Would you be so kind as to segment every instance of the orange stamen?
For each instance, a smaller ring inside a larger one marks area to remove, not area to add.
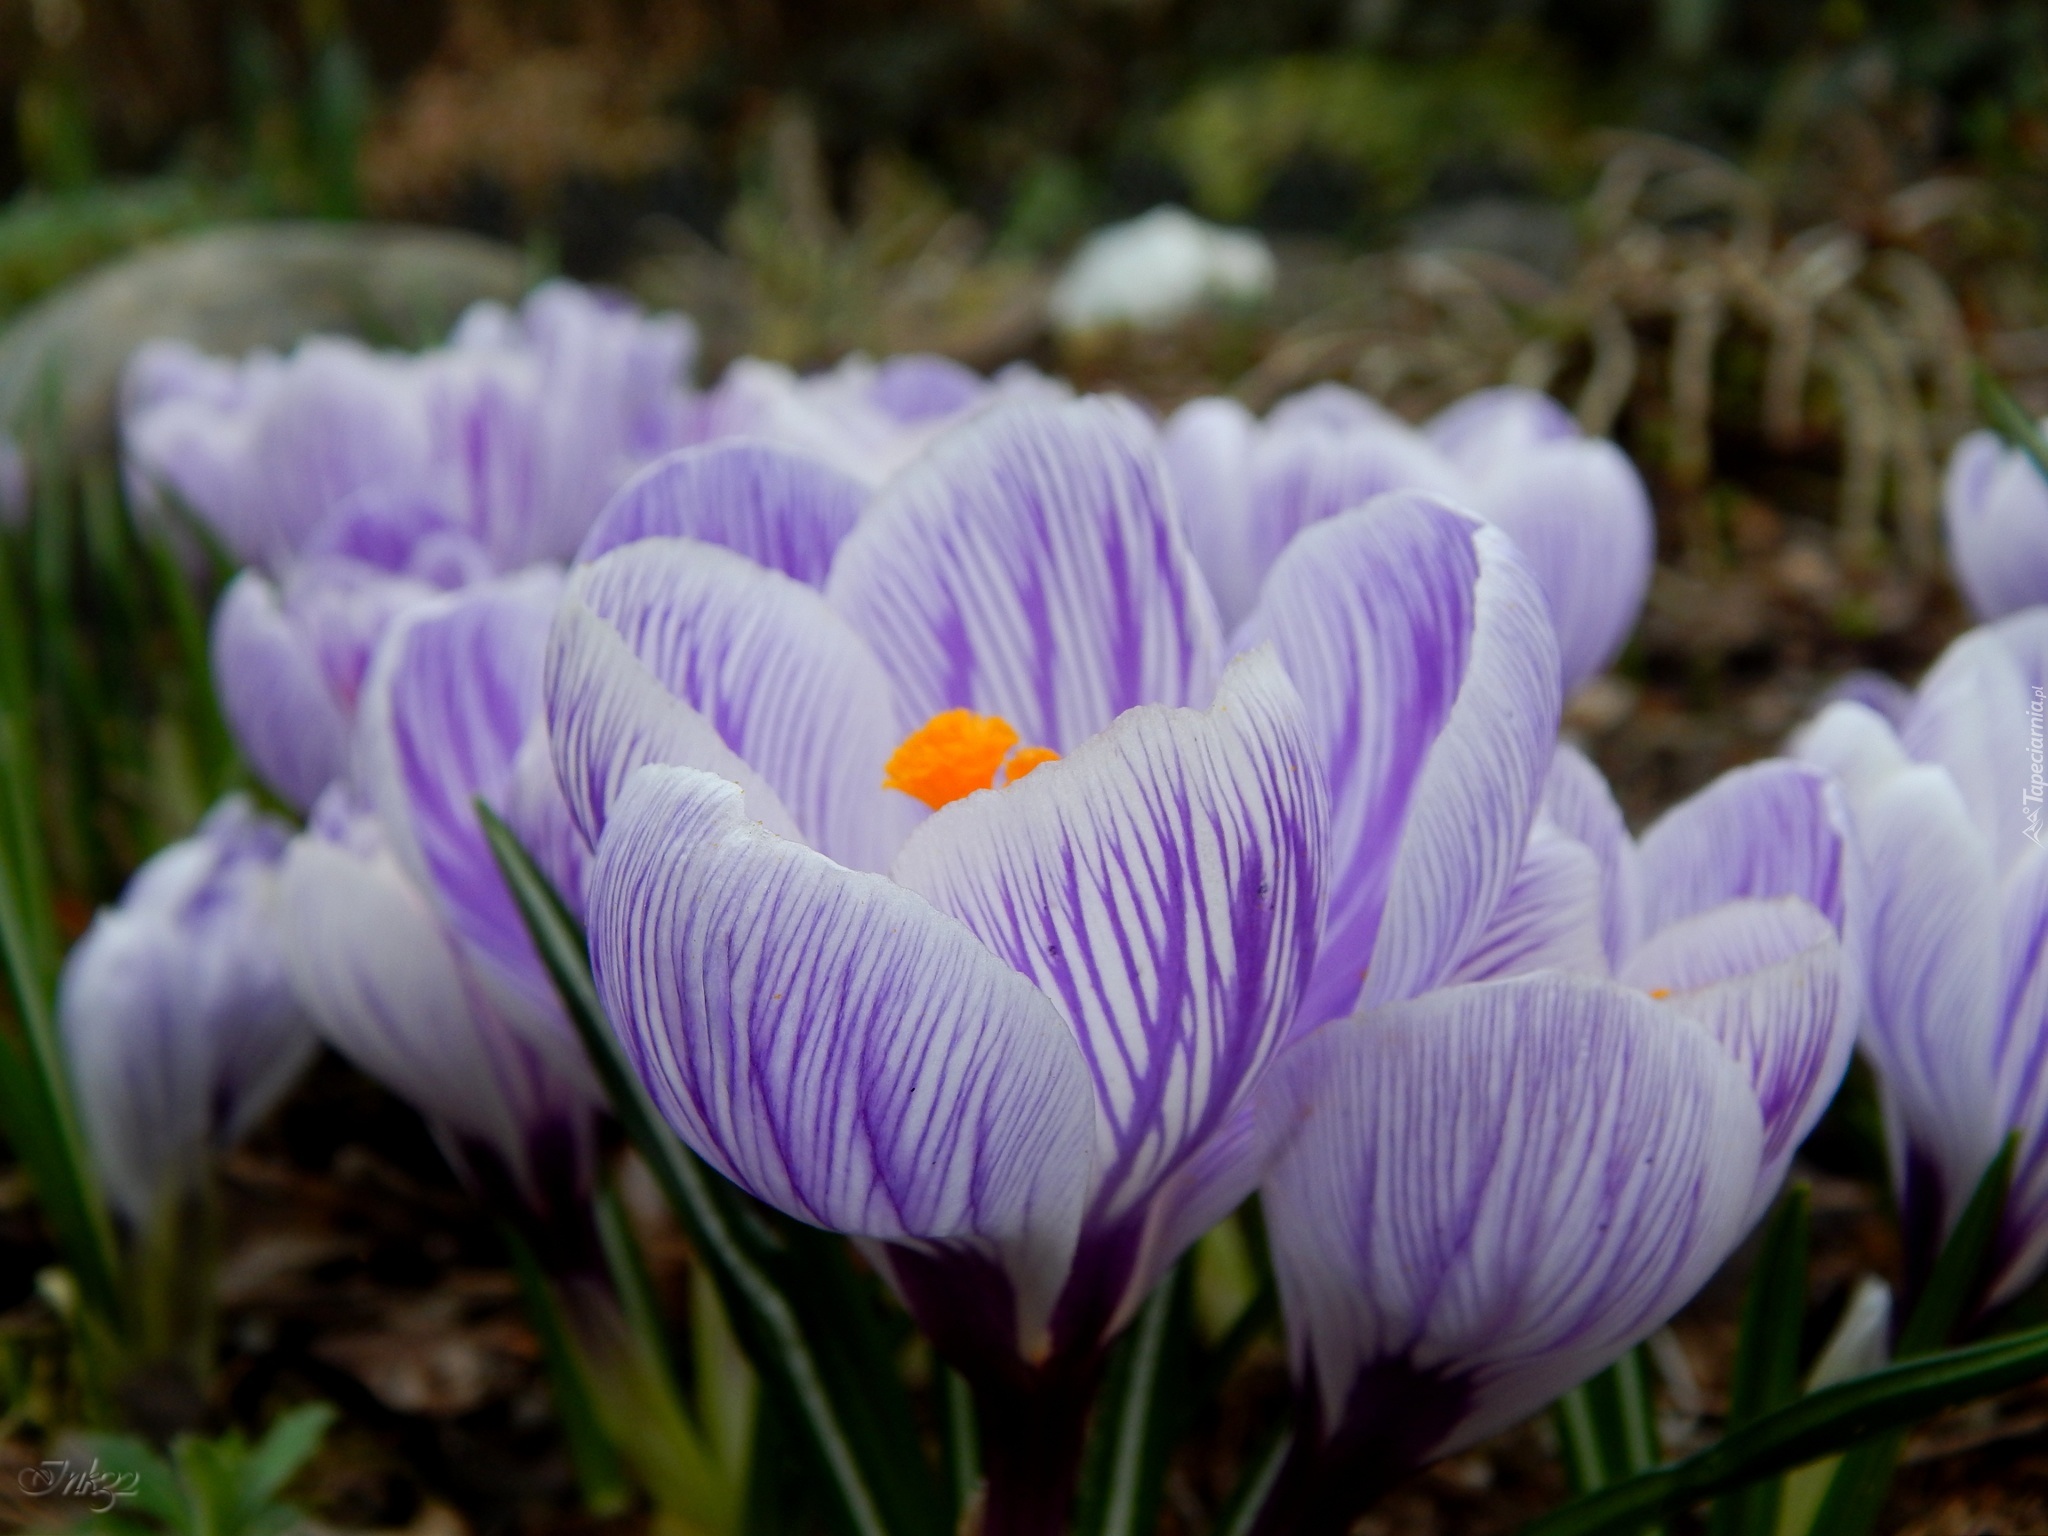
[[[1060,754],[1049,748],[1041,747],[1026,747],[1018,750],[1009,760],[1005,769],[1005,779],[1007,784],[1015,784],[1040,766],[1059,760]]]
[[[1670,989],[1661,988],[1657,989],[1653,989],[1649,992],[1649,996],[1654,1000],[1666,1000],[1671,994]]]
[[[883,787],[912,795],[935,810],[976,791],[995,787],[996,776],[1008,759],[1007,782],[1014,783],[1045,762],[1055,760],[1058,754],[1044,748],[1028,747],[1013,753],[1020,739],[1015,728],[1000,716],[980,715],[965,709],[952,709],[935,715],[902,742],[886,763]]]

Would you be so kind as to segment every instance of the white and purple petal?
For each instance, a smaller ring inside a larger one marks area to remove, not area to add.
[[[584,541],[577,558],[587,563],[622,545],[650,537],[683,537],[723,546],[806,584],[822,587],[838,547],[865,508],[870,492],[865,485],[823,460],[797,450],[763,442],[737,440],[681,450],[645,468],[611,499]]]
[[[1298,1019],[1303,1030],[1349,1011],[1364,985],[1374,1001],[1416,994],[1443,980],[1484,929],[1519,868],[1555,739],[1560,704],[1555,647],[1541,593],[1504,534],[1427,496],[1399,494],[1320,524],[1298,538],[1269,574],[1259,610],[1238,635],[1239,646],[1271,639],[1306,703],[1332,797],[1330,907],[1321,958]]]
[[[1502,1430],[1597,1371],[1664,1322],[1705,1281],[1742,1235],[1760,1161],[1762,1126],[1746,1072],[1703,1030],[1677,1026],[1648,998],[1605,980],[1551,974],[1447,990],[1325,1027],[1277,1064],[1260,1107],[1282,1149],[1262,1191],[1297,1376],[1314,1395],[1324,1436],[1416,1465]]]
[[[1641,918],[1640,874],[1637,850],[1606,779],[1585,755],[1569,744],[1558,745],[1543,790],[1542,815],[1553,826],[1589,849],[1600,870],[1602,940],[1610,967],[1619,967],[1638,942]]]
[[[1153,706],[1132,712],[1062,762],[1042,766],[1017,786],[970,796],[938,812],[912,835],[893,867],[894,879],[952,916],[1051,999],[1069,1026],[1094,1075],[1096,1182],[1090,1191],[1089,1232],[1115,1227],[1239,1112],[1284,1036],[1314,957],[1322,910],[1327,803],[1299,698],[1269,652],[1234,663],[1207,713]]]
[[[1092,1087],[1084,1060],[1053,1003],[952,919],[883,877],[850,871],[749,821],[737,787],[696,769],[643,767],[614,808],[592,871],[589,902],[593,971],[608,1014],[661,1111],[690,1146],[759,1198],[800,1219],[857,1236],[992,1263],[1009,1281],[1015,1313],[1009,1343],[1029,1357],[1042,1347],[1093,1181]]]
[[[701,717],[731,752],[764,780],[808,842],[842,864],[871,870],[885,867],[924,809],[908,797],[882,788],[889,755],[916,722],[900,712],[888,679],[863,641],[813,588],[720,547],[685,539],[650,538],[623,547],[574,573],[572,600],[610,625],[667,692]],[[571,681],[559,665],[551,669],[550,720],[610,705],[579,695],[592,674]],[[684,762],[744,782],[728,765],[693,754]],[[625,779],[615,756],[606,780],[614,793]],[[573,802],[585,793],[565,770]]]
[[[1067,752],[1136,704],[1204,704],[1214,687],[1221,654],[1217,613],[1174,506],[1154,429],[1131,404],[1092,398],[1057,406],[1026,402],[993,408],[948,433],[882,491],[840,550],[826,589],[831,601],[873,648],[916,722],[960,706],[1004,717],[1032,744]]]

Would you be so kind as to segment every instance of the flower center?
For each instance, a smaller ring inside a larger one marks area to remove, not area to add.
[[[994,787],[998,770],[1005,770],[1005,783],[1015,783],[1042,764],[1058,760],[1058,753],[1043,747],[1018,748],[1019,736],[1015,728],[1000,716],[980,715],[964,708],[939,712],[903,741],[886,764],[883,787],[909,794],[936,810],[975,791]]]

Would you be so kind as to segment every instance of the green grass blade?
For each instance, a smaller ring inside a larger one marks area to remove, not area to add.
[[[1812,1394],[1756,1420],[1695,1455],[1639,1475],[1579,1499],[1522,1527],[1522,1536],[1587,1536],[1630,1529],[1680,1513],[1697,1503],[1898,1430],[1943,1409],[2019,1386],[2048,1374],[2048,1326],[1990,1342],[1907,1361]]]
[[[592,1387],[570,1341],[570,1329],[561,1315],[560,1302],[524,1237],[511,1223],[501,1223],[501,1233],[510,1256],[528,1318],[539,1337],[555,1406],[585,1505],[591,1514],[601,1517],[622,1513],[632,1501],[633,1491],[620,1456],[603,1427],[592,1394]]]
[[[1975,385],[1979,408],[1994,431],[2027,455],[2043,478],[2048,478],[2048,441],[2044,439],[2037,425],[1989,370],[1979,365],[1975,374]]]
[[[1095,1410],[1094,1427],[1084,1466],[1075,1530],[1078,1536],[1149,1536],[1157,1524],[1168,1458],[1188,1415],[1190,1362],[1194,1342],[1191,1318],[1191,1265],[1184,1259],[1155,1291],[1115,1347]]]
[[[1935,1265],[1928,1282],[1898,1338],[1894,1355],[1903,1362],[1939,1349],[1973,1313],[1984,1297],[2018,1148],[2017,1134],[2009,1136],[1979,1183]],[[1847,1454],[1839,1465],[1810,1531],[1811,1536],[1863,1536],[1873,1528],[1889,1491],[1903,1441],[1903,1433],[1884,1436]]]
[[[832,1328],[807,1329],[808,1320],[789,1294],[789,1285],[824,1263],[846,1268],[841,1245],[816,1234],[791,1233],[803,1250],[798,1263],[781,1263],[725,1185],[670,1133],[622,1053],[595,993],[583,937],[560,899],[509,828],[480,802],[482,825],[526,923],[626,1133],[652,1171],[703,1259],[712,1267],[732,1318],[756,1365],[787,1402],[810,1439],[847,1528],[858,1536],[946,1536],[949,1526],[935,1485],[919,1490],[917,1481],[933,1482],[914,1441],[892,1453],[876,1448],[877,1437],[893,1433],[869,1397],[895,1379],[852,1383],[868,1395],[845,1396],[845,1350],[860,1346],[862,1329],[834,1338]],[[827,1302],[838,1288],[828,1279],[806,1299]]]
[[[1799,1350],[1805,1306],[1809,1242],[1810,1189],[1802,1183],[1789,1186],[1766,1227],[1744,1302],[1726,1428],[1735,1430],[1795,1399],[1799,1393]],[[1709,1524],[1710,1536],[1748,1536],[1775,1531],[1783,1481],[1768,1478],[1727,1495],[1716,1502]]]
[[[1598,1375],[1563,1395],[1555,1408],[1555,1421],[1564,1445],[1568,1472],[1575,1492],[1592,1492],[1659,1463],[1662,1459],[1643,1351],[1639,1345]]]
[[[957,1528],[969,1519],[979,1493],[982,1477],[979,1449],[979,1431],[971,1387],[965,1378],[942,1363],[940,1367],[944,1416],[943,1425],[948,1485],[952,1494]]]
[[[327,1403],[310,1403],[281,1414],[248,1455],[242,1466],[239,1481],[240,1502],[245,1518],[253,1520],[271,1502],[318,1451],[338,1413]]]
[[[1294,1445],[1294,1432],[1285,1422],[1274,1428],[1246,1466],[1233,1493],[1218,1518],[1213,1536],[1250,1536],[1285,1466]]]

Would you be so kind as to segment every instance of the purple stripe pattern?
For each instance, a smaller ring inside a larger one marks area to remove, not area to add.
[[[1442,981],[1485,926],[1519,868],[1552,750],[1560,707],[1554,644],[1540,594],[1506,538],[1477,519],[1425,496],[1397,494],[1315,527],[1295,541],[1268,577],[1261,607],[1238,634],[1239,646],[1270,640],[1308,706],[1332,800],[1330,908],[1321,959],[1296,1025],[1303,1031],[1350,1011],[1364,987],[1375,1001],[1416,994]]]
[[[593,963],[607,1008],[662,1109],[686,1141],[757,1195],[796,1216],[953,1265],[987,1304],[992,1275],[1010,1303],[975,1347],[1012,1360],[1053,1348],[1091,1354],[1195,1234],[1187,1213],[1212,1211],[1219,1189],[1240,1196],[1258,1176],[1243,1112],[1284,1031],[1312,963],[1321,910],[1326,799],[1297,696],[1269,654],[1238,662],[1206,714],[1151,705],[1006,790],[974,794],[931,816],[903,847],[889,879],[854,872],[762,827],[737,784],[693,768],[641,767],[610,808],[589,886]],[[927,1269],[903,1270],[915,1308]]]
[[[1455,1451],[1514,1423],[1611,1361],[1666,1320],[1705,1280],[1744,1233],[1763,1143],[1759,1112],[1745,1072],[1705,1031],[1682,1027],[1644,995],[1597,978],[1550,974],[1449,989],[1330,1025],[1284,1055],[1260,1097],[1260,1114],[1279,1153],[1262,1191],[1297,1377],[1311,1393],[1321,1437],[1341,1442],[1356,1383],[1398,1368],[1459,1390],[1435,1393],[1455,1406],[1407,1456],[1412,1462]]]
[[[831,603],[875,651],[914,721],[960,706],[1003,717],[1030,743],[1065,752],[1141,703],[1204,704],[1214,686],[1221,637],[1214,606],[1185,538],[1151,426],[1126,402],[1093,398],[1064,405],[1014,404],[990,410],[949,434],[881,492],[840,550],[826,588]]]
[[[758,564],[813,586],[822,586],[838,547],[868,502],[868,488],[842,471],[815,457],[776,445],[740,440],[678,451],[650,465],[614,495],[583,542],[577,559],[587,563],[622,545],[649,537],[689,538],[731,549]]]

